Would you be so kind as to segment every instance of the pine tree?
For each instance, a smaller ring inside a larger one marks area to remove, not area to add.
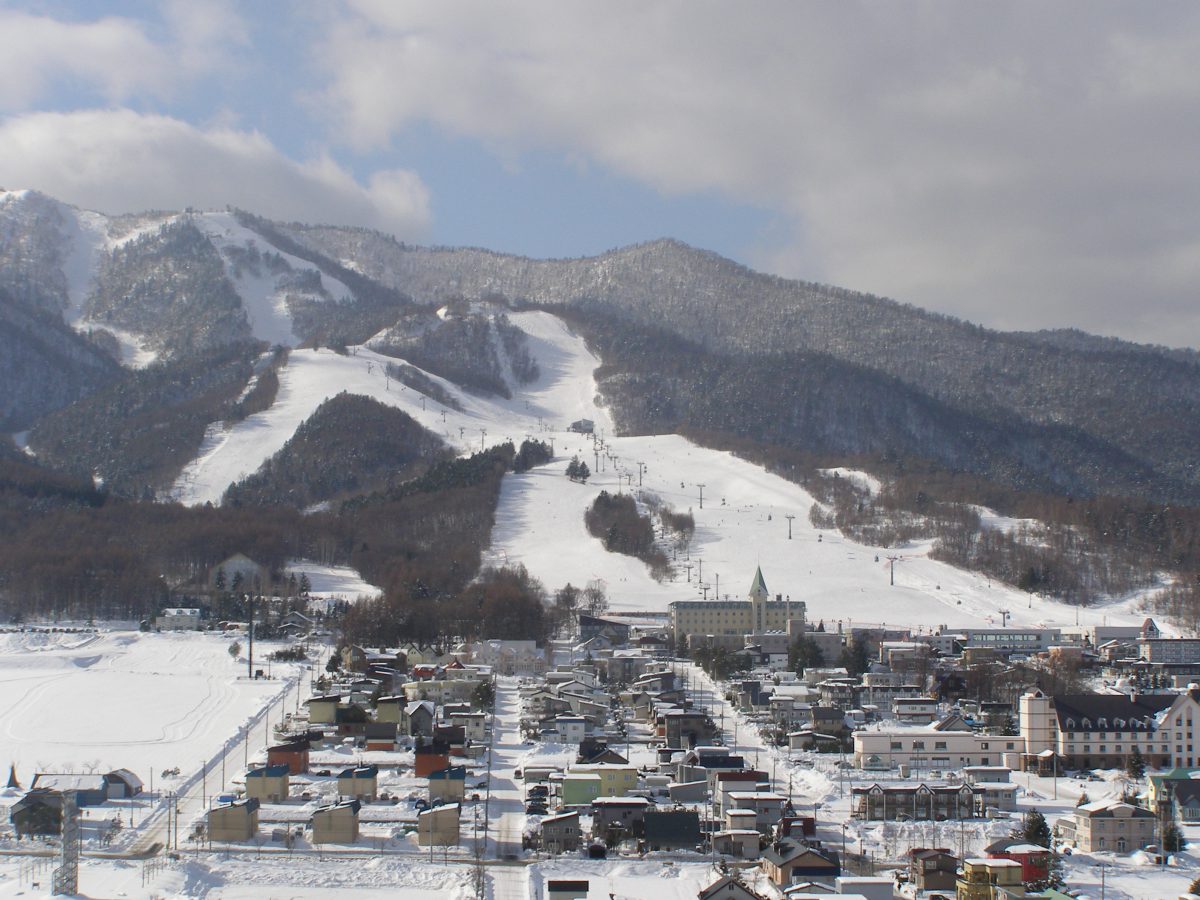
[[[578,478],[580,482],[586,483],[591,474],[591,471],[585,462],[581,462],[578,471]]]
[[[1043,814],[1036,810],[1031,810],[1023,817],[1021,825],[1012,832],[1013,837],[1041,847],[1050,847],[1051,837],[1050,829]]]
[[[1126,772],[1131,779],[1141,779],[1145,773],[1145,763],[1139,749],[1136,746],[1128,759],[1126,767]]]
[[[1179,827],[1174,824],[1170,824],[1165,829],[1163,835],[1163,851],[1166,853],[1176,853],[1182,851],[1186,845],[1186,841]]]
[[[580,461],[577,457],[573,457],[567,467],[566,474],[571,481],[577,481],[579,476]]]

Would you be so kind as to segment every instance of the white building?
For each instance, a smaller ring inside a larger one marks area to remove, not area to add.
[[[196,608],[166,608],[156,619],[156,627],[160,630],[174,631],[193,630],[200,630],[200,610]]]
[[[940,770],[960,769],[966,766],[989,766],[1003,764],[1006,754],[1018,754],[1025,751],[1025,741],[1022,737],[979,734],[968,731],[938,731],[932,727],[854,732],[854,765],[861,769],[892,769],[903,765],[915,770],[935,769]]]

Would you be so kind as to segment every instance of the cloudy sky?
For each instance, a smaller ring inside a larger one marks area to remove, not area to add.
[[[0,2],[0,186],[37,188],[72,203],[109,212],[233,204],[273,217],[372,226],[414,242],[480,246],[538,257],[587,255],[654,237],[673,236],[769,272],[869,291],[1004,329],[1067,327],[1176,346],[1200,346],[1200,3],[896,2],[593,2],[301,0],[287,4],[180,0],[176,2]]]

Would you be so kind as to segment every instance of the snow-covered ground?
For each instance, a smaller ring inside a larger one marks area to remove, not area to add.
[[[228,653],[231,638],[209,633],[145,634],[137,632],[52,633],[27,631],[0,634],[0,764],[14,763],[25,786],[36,771],[108,771],[127,767],[148,783],[151,770],[180,767],[184,777],[221,752],[224,744],[287,688],[281,677],[294,674],[293,664],[275,665],[272,680],[248,680],[245,662],[236,663]]]

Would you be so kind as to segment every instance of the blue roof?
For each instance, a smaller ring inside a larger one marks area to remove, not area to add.
[[[289,774],[289,766],[286,764],[277,764],[256,769],[249,771],[246,776],[247,778],[256,777],[277,777]]]

